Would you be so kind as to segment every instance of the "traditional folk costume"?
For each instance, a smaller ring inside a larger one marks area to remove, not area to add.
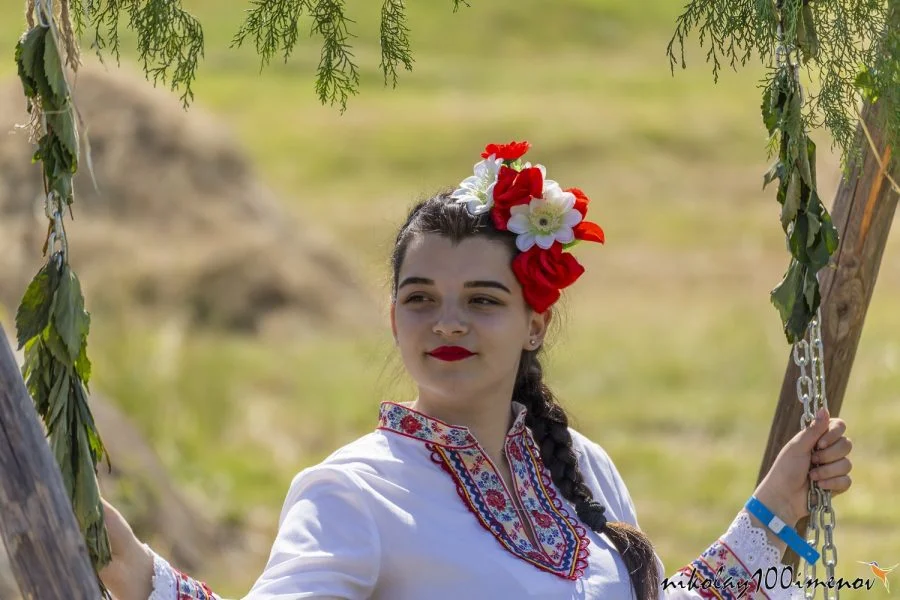
[[[580,523],[572,507],[554,486],[525,420],[526,408],[513,402],[514,422],[503,443],[515,489],[507,489],[495,466],[467,428],[444,423],[401,404],[383,402],[377,430],[341,448],[319,464],[299,472],[292,483],[281,513],[279,530],[266,568],[244,600],[354,599],[393,600],[487,600],[533,598],[552,600],[626,600],[632,597],[632,584],[619,554],[603,533],[598,535]],[[752,526],[748,513],[741,511],[721,538],[661,586],[659,599],[718,598],[802,598],[797,587],[766,589],[764,582],[769,568],[783,572],[779,551],[769,543],[764,529]],[[638,526],[634,506],[623,480],[603,448],[570,429],[581,471],[596,500],[607,508],[608,519]],[[208,587],[175,570],[157,555],[152,600],[218,600]],[[536,548],[525,533],[526,527],[539,544]]]
[[[509,463],[514,489],[508,489],[494,464],[467,428],[445,423],[398,403],[382,403],[378,428],[295,476],[280,516],[280,527],[266,568],[244,600],[354,599],[397,600],[488,600],[534,598],[553,600],[624,600],[632,597],[632,584],[620,555],[608,538],[584,526],[553,483],[526,422],[526,407],[512,401],[513,424],[505,439],[504,454]],[[563,189],[547,177],[545,167],[520,160],[531,146],[526,142],[487,145],[480,161],[451,197],[474,215],[487,214],[496,229],[515,235],[519,252],[510,264],[530,308],[541,314],[585,271],[568,249],[580,241],[604,243],[604,230],[585,219],[590,199],[578,188]],[[765,529],[753,527],[748,512],[741,511],[721,538],[661,586],[659,598],[802,598],[798,587],[765,586],[766,574],[783,574],[779,551],[768,543]],[[637,526],[634,506],[620,475],[603,449],[575,431],[571,432],[580,470],[596,501],[606,508],[605,518]],[[152,600],[209,600],[216,597],[208,587],[175,570],[157,555]]]

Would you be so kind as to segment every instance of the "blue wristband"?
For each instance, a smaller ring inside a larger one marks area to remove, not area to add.
[[[748,512],[764,524],[783,541],[792,550],[812,566],[820,557],[819,552],[800,536],[794,528],[788,525],[775,515],[759,500],[755,496],[751,496],[745,506]]]

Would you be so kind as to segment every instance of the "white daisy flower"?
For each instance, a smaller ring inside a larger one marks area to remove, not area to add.
[[[518,249],[524,253],[536,244],[543,249],[549,249],[556,240],[565,245],[575,240],[573,227],[583,220],[581,213],[574,208],[575,200],[574,194],[563,191],[557,183],[551,180],[545,180],[543,190],[542,198],[533,198],[528,205],[518,205],[511,208],[511,217],[507,224],[508,230],[517,234],[516,243]]]
[[[473,215],[478,215],[489,211],[493,205],[493,191],[497,181],[499,170],[503,163],[502,159],[496,158],[494,154],[474,165],[474,175],[467,178],[460,183],[460,187],[455,190],[451,196],[458,203],[466,203],[468,212]]]

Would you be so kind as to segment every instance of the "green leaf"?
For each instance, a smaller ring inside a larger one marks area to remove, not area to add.
[[[781,215],[781,223],[784,230],[787,230],[789,224],[796,219],[801,203],[801,182],[799,174],[796,170],[791,170],[789,177],[789,181],[785,192]]]
[[[89,330],[89,316],[84,309],[84,301],[78,279],[69,265],[65,265],[55,297],[54,301],[53,320],[55,328],[63,342],[68,353],[72,360],[80,355],[82,346]]]
[[[813,272],[817,272],[822,268],[827,265],[830,259],[830,253],[829,253],[823,236],[817,236],[813,245],[807,251],[809,262],[809,267]]]
[[[803,285],[804,287],[803,291],[805,303],[805,307],[810,316],[816,312],[819,306],[821,300],[819,283],[816,274],[817,270],[808,269],[805,274]],[[805,328],[809,321],[804,324]]]
[[[68,90],[63,71],[57,46],[52,35],[45,35],[43,58],[44,74],[55,97],[53,104],[59,106],[63,105],[68,94]]]
[[[54,173],[57,179],[61,179],[70,173],[74,173],[77,169],[78,145],[77,132],[75,126],[73,111],[69,109],[69,105],[67,103],[62,110],[47,115],[48,130],[55,136],[55,147],[58,159],[62,163],[61,172]],[[72,192],[68,192],[63,198],[70,197]]]
[[[28,74],[33,78],[35,71],[35,66],[38,64],[39,56],[42,61],[44,44],[46,35],[49,29],[45,27],[38,26],[33,28],[26,33],[20,41],[22,49],[21,57],[23,66]]]
[[[90,379],[91,375],[92,365],[87,355],[87,338],[85,337],[78,356],[75,361],[74,365],[76,374],[86,387]]]
[[[807,154],[806,152],[806,164],[809,169],[807,184],[813,189],[817,189],[816,160],[816,143],[806,135]]]
[[[806,218],[797,218],[792,224],[788,241],[789,248],[793,258],[804,264],[808,264],[807,241],[808,222]]]
[[[824,208],[820,217],[822,231],[822,235],[825,241],[825,244],[829,254],[832,255],[837,250],[839,243],[839,234],[833,223],[829,213]]]
[[[764,89],[763,98],[761,106],[761,111],[764,124],[770,136],[773,134],[778,126],[780,110],[775,105],[773,98],[773,93],[775,93],[775,87],[776,83],[774,80]]]
[[[70,376],[67,369],[60,369],[53,387],[50,391],[47,414],[42,415],[49,434],[55,433],[59,420],[65,413],[70,401]]]
[[[55,291],[59,282],[58,271],[55,267],[48,264],[41,268],[27,287],[16,315],[16,322],[18,346],[20,350],[29,340],[42,332],[48,324]]]
[[[53,359],[64,365],[72,365],[74,357],[70,356],[68,349],[66,345],[53,322],[51,321],[50,325],[46,328],[43,334],[43,341],[48,352]]]
[[[803,273],[802,272],[802,265],[793,259],[781,283],[773,289],[770,295],[770,300],[778,310],[780,314],[782,322],[786,323],[794,309],[798,291],[801,285]]]
[[[94,463],[99,463],[107,452],[101,439],[88,404],[88,399],[83,387],[76,382],[75,385],[78,401],[78,411],[80,422],[84,429],[88,435],[88,440]]]
[[[42,27],[34,27],[23,35],[18,42],[15,51],[15,60],[17,64],[18,73],[27,97],[32,98],[38,93],[37,86],[35,68],[38,57],[42,57],[45,37],[47,29]]]
[[[783,280],[770,294],[770,299],[778,310],[783,324],[783,329],[787,339],[791,343],[795,343],[804,336],[813,313],[808,307],[806,293],[809,271],[806,266],[793,259]],[[818,297],[813,292],[814,302]],[[814,282],[816,276],[812,275],[812,279]]]
[[[773,181],[777,178],[779,179],[783,179],[785,170],[783,163],[779,160],[772,164],[769,169],[764,175],[763,190]]]
[[[807,235],[807,248],[813,248],[821,228],[820,222],[816,216],[809,212],[803,214],[805,214],[807,221],[808,228]]]
[[[68,204],[72,204],[73,197],[72,178],[67,176],[57,178],[51,182],[51,190],[55,191],[61,199],[62,198]]]
[[[802,8],[798,22],[797,35],[797,45],[799,46],[802,56],[802,61],[805,63],[817,57],[819,52],[819,43],[815,28],[813,14],[809,5],[805,4]]]

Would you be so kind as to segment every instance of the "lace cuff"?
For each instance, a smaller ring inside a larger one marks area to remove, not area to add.
[[[742,510],[735,519],[727,531],[721,539],[742,562],[748,572],[752,573],[759,569],[766,570],[767,568],[780,565],[782,554],[780,550],[769,543],[766,529],[753,525],[749,514]]]
[[[750,598],[756,600],[791,600],[803,598],[803,591],[781,561],[781,549],[769,543],[766,529],[753,525],[749,513],[740,511],[725,534],[690,564],[680,570],[675,577],[666,579],[663,583],[664,590],[688,590],[688,596],[676,594],[672,598],[720,598],[727,600]]]
[[[144,544],[145,548],[153,555],[154,561],[154,570],[152,582],[152,591],[148,600],[176,600],[177,596],[177,582],[175,572],[168,562],[152,550],[148,545]]]

